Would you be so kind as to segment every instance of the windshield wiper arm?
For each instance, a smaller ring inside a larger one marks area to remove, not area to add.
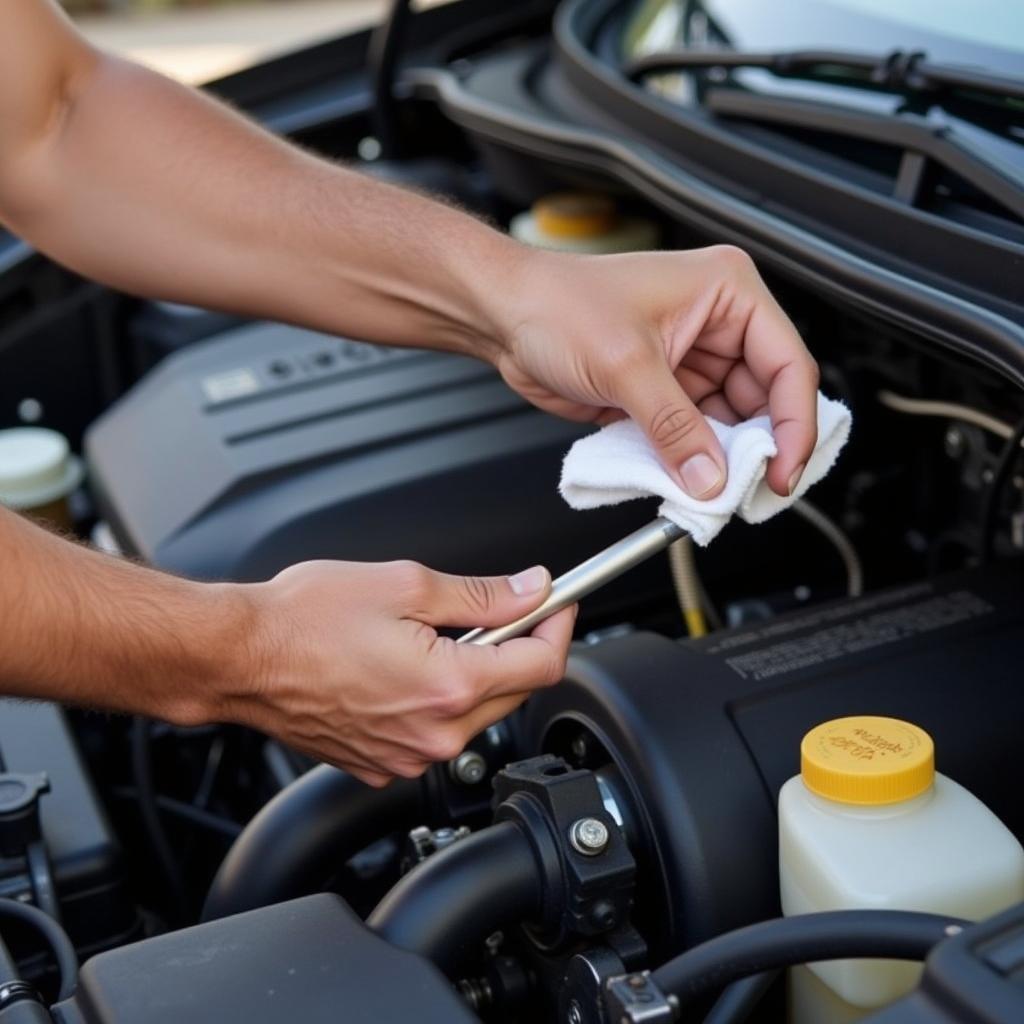
[[[902,150],[903,156],[896,186],[895,197],[914,206],[926,178],[927,160],[950,170],[1024,221],[1024,169],[1003,159],[990,146],[980,145],[978,139],[965,139],[954,124],[930,121],[915,114],[886,115],[852,110],[826,102],[770,96],[723,86],[709,89],[705,98],[706,109],[718,117],[743,119],[767,124],[813,130],[876,142]]]
[[[656,52],[636,59],[623,68],[624,74],[632,80],[638,80],[650,74],[678,71],[694,71],[713,68],[731,69],[764,68],[780,76],[801,77],[814,70],[829,68],[862,74],[866,83],[899,92],[932,93],[953,90],[973,92],[995,97],[1024,100],[1024,79],[928,61],[923,51],[908,52],[896,50],[884,55],[867,54],[848,51],[811,50],[768,52],[721,50],[689,50]]]

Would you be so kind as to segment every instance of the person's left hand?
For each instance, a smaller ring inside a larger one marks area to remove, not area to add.
[[[750,257],[730,245],[695,250],[583,257],[530,250],[524,254],[504,303],[502,338],[493,360],[508,384],[535,405],[566,418],[603,424],[628,414],[644,429],[669,472],[690,495],[704,499],[717,495],[726,482],[726,460],[704,414],[730,424],[769,412],[779,452],[768,466],[767,482],[778,495],[791,494],[815,445],[818,368],[796,330],[763,283]]]

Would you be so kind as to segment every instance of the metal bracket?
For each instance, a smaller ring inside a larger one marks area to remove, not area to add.
[[[610,978],[607,983],[605,996],[608,1020],[612,1024],[674,1024],[677,1018],[678,1002],[675,998],[662,992],[647,971]]]

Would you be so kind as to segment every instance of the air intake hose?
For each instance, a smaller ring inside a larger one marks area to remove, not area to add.
[[[280,792],[249,823],[228,852],[213,881],[203,909],[203,922],[313,893],[319,890],[347,859],[374,840],[392,830],[410,824],[422,806],[422,787],[418,780],[396,780],[383,789],[374,789],[340,770],[323,764],[304,775]]]

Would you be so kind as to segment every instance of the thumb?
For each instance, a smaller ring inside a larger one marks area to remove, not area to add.
[[[657,358],[641,372],[635,372],[624,377],[619,387],[621,405],[646,433],[670,475],[692,498],[709,499],[721,492],[726,480],[726,460],[719,442],[704,416],[676,380],[666,363]]]
[[[550,592],[551,578],[547,568],[535,566],[511,576],[482,577],[472,576],[458,576],[441,573],[430,573],[429,591],[419,603],[420,613],[415,617],[431,626],[499,626],[515,620],[540,605]]]

